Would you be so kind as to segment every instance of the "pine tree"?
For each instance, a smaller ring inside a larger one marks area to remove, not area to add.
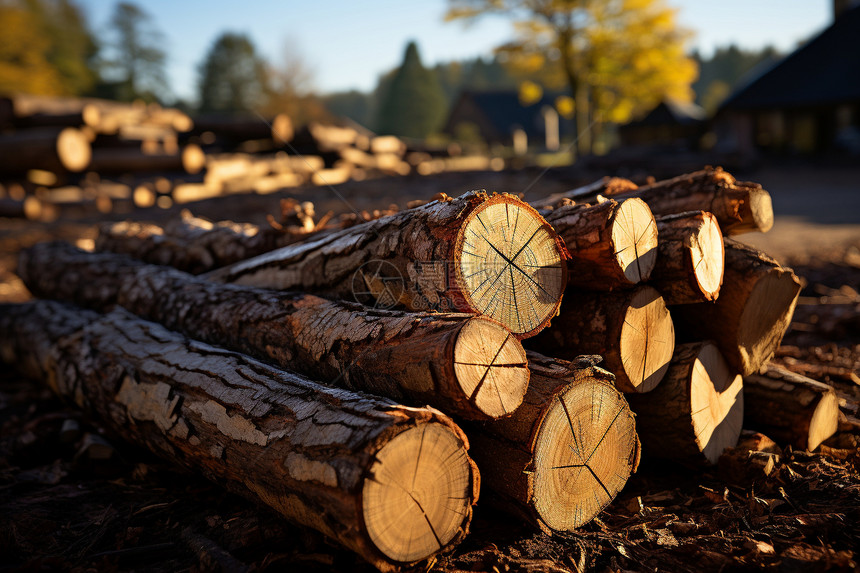
[[[255,110],[262,102],[267,88],[267,77],[264,61],[258,56],[251,40],[246,35],[227,32],[221,35],[216,41],[199,67],[200,78],[199,85],[199,107],[202,112],[234,112]]]
[[[406,50],[403,62],[394,75],[387,93],[382,96],[377,128],[380,133],[417,138],[424,138],[440,127],[447,111],[446,98],[438,79],[432,71],[423,66],[415,42],[410,42]]]

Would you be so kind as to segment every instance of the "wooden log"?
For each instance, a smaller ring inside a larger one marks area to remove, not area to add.
[[[31,169],[37,169],[59,173],[67,171],[78,172],[84,170],[90,163],[92,152],[90,143],[84,133],[75,128],[68,127],[63,129],[49,128],[36,128],[0,135],[0,173],[5,174],[23,173]]]
[[[834,389],[829,385],[795,373],[775,365],[767,365],[761,373],[752,374],[744,377],[745,427],[763,432],[778,442],[798,449],[811,451],[837,432],[839,417],[839,399]]]
[[[206,115],[193,117],[193,127],[190,131],[194,134],[202,134],[210,131],[218,136],[240,141],[269,139],[279,144],[289,142],[295,135],[290,117],[281,113],[270,119],[251,116],[228,116]]]
[[[626,396],[631,408],[636,414],[636,426],[645,456],[674,460],[686,465],[716,464],[723,451],[736,445],[741,431],[744,413],[743,380],[728,365],[715,345],[710,342],[677,345],[669,370],[660,385],[648,394]]]
[[[723,238],[716,217],[704,211],[695,211],[673,215],[661,216],[656,218],[659,239],[657,260],[650,284],[659,290],[668,305],[714,301],[718,297],[723,278],[725,254]]]
[[[79,127],[84,126],[97,127],[100,122],[101,114],[98,106],[87,101],[73,98],[64,98],[49,96],[36,96],[24,94],[18,94],[14,96],[0,98],[0,127],[5,125],[19,129],[39,127]]]
[[[416,314],[393,311],[374,311],[353,303],[336,302],[300,293],[281,293],[214,283],[162,266],[147,265],[120,255],[84,252],[67,243],[42,243],[20,253],[19,274],[33,293],[39,296],[66,300],[102,310],[116,303],[143,317],[198,339],[236,350],[335,385],[371,392],[414,405],[434,404],[446,411],[472,419],[491,419],[508,415],[519,406],[529,383],[524,349],[511,333],[493,320],[461,314]]]
[[[90,170],[100,173],[170,172],[174,171],[194,174],[200,172],[205,165],[205,155],[199,147],[193,144],[188,144],[183,148],[181,153],[172,154],[164,153],[144,153],[140,148],[96,148],[93,152]]]
[[[739,182],[730,174],[719,167],[715,168],[708,167],[702,170],[659,182],[630,191],[626,191],[611,195],[615,199],[638,197],[646,201],[655,215],[664,215],[689,211],[702,210],[713,213],[716,217],[723,233],[727,235],[735,235],[750,232],[765,232],[771,229],[773,222],[773,212],[770,194],[758,184],[749,182]]]
[[[546,219],[563,239],[570,254],[568,280],[571,285],[588,289],[605,291],[634,285],[649,278],[657,258],[658,233],[654,218],[645,202],[639,199],[630,199],[619,203],[613,200],[607,200],[595,205],[579,204],[562,206],[553,210],[546,215]]]
[[[530,385],[522,406],[510,417],[467,427],[472,445],[472,455],[482,472],[482,487],[491,493],[485,499],[535,524],[547,533],[572,531],[594,518],[612,501],[638,466],[639,446],[633,415],[624,398],[614,387],[611,374],[595,366],[584,356],[572,363],[548,358],[529,351]]]
[[[644,285],[635,289],[605,293],[578,291],[569,291],[560,312],[553,325],[528,343],[528,348],[544,354],[570,359],[583,354],[602,355],[605,361],[604,368],[615,374],[617,388],[623,392],[634,393],[649,392],[656,387],[666,372],[673,353],[675,340],[673,321],[660,294],[652,288]]]
[[[725,242],[725,272],[719,297],[715,302],[681,305],[672,308],[673,317],[679,328],[679,337],[686,341],[713,339],[724,357],[735,370],[745,376],[755,372],[770,359],[788,329],[801,288],[799,280],[789,268],[780,266],[778,262],[762,252],[727,238]]]
[[[380,398],[333,389],[238,354],[197,342],[135,317],[119,308],[103,317],[49,300],[15,306],[6,305],[0,312],[0,356],[33,377],[44,380],[58,394],[97,416],[111,431],[175,463],[200,472],[225,487],[271,507],[295,523],[317,529],[352,550],[382,571],[394,571],[413,565],[460,541],[466,533],[477,494],[478,474],[467,453],[468,443],[464,434],[442,413],[428,408],[407,408]]]
[[[627,179],[615,177],[604,177],[592,183],[565,192],[553,194],[542,199],[530,202],[538,211],[549,210],[566,205],[575,203],[577,199],[586,197],[592,198],[598,195],[612,195],[626,191],[634,190],[638,188],[636,184]]]
[[[390,307],[396,305],[412,310],[443,310],[484,314],[498,321],[522,339],[540,331],[557,312],[567,278],[566,251],[550,225],[532,208],[515,197],[506,194],[489,197],[484,192],[474,191],[455,199],[444,198],[373,221],[304,241],[210,273],[207,277],[215,281],[286,290],[301,290],[333,298],[349,299],[378,306]]]

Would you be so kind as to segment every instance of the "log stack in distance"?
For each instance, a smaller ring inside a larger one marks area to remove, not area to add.
[[[331,298],[355,300],[365,295],[370,299],[357,301],[377,306],[397,306],[413,310],[444,310],[483,314],[499,322],[520,338],[532,336],[544,328],[557,313],[567,279],[566,250],[551,226],[529,205],[510,195],[503,194],[490,197],[485,192],[471,192],[455,199],[444,198],[382,218],[285,247],[204,275],[210,280],[259,287],[310,292]]]
[[[634,417],[622,394],[614,388],[611,374],[594,366],[593,357],[583,357],[571,363],[529,352],[530,386],[522,406],[510,417],[474,425],[470,430],[473,456],[483,472],[483,485],[495,494],[490,502],[527,519],[548,533],[572,531],[590,521],[612,501],[638,466],[639,444],[635,430]]]
[[[387,400],[330,388],[238,354],[197,342],[140,319],[119,308],[104,316],[52,301],[0,306],[0,357],[50,385],[55,392],[97,416],[112,431],[177,464],[200,472],[231,490],[268,505],[296,523],[316,529],[356,552],[383,572],[391,572],[418,564],[466,536],[478,485],[477,470],[467,453],[468,442],[461,430],[442,413],[429,408],[407,408]]]

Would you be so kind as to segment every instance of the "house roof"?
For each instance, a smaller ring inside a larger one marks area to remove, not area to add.
[[[464,91],[452,109],[448,122],[449,128],[453,117],[459,113],[458,109],[465,101],[469,101],[484,117],[483,119],[488,122],[500,137],[505,137],[510,135],[516,127],[522,128],[529,136],[543,134],[544,128],[541,111],[546,106],[554,107],[553,95],[545,95],[538,101],[528,106],[523,106],[519,100],[518,92],[514,90],[481,92]]]
[[[833,24],[807,43],[738,90],[724,102],[722,109],[747,109],[801,107],[833,104],[851,101],[860,101],[860,6],[856,5],[844,12]]]
[[[702,107],[694,103],[680,102],[672,100],[664,100],[644,117],[643,119],[626,124],[623,128],[630,127],[652,125],[664,125],[671,124],[690,125],[702,122],[706,117],[706,112]]]

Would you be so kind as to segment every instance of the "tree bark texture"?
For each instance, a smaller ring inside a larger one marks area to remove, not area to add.
[[[546,217],[547,213],[552,210],[566,205],[575,204],[577,199],[585,197],[593,198],[597,195],[612,195],[637,189],[638,185],[627,179],[616,177],[603,177],[593,183],[564,192],[553,194],[541,200],[531,201],[531,205],[537,209]]]
[[[709,342],[677,345],[669,370],[660,385],[648,394],[627,395],[628,401],[637,418],[637,430],[646,456],[674,460],[693,467],[716,463],[724,450],[735,446],[741,431],[744,412],[743,382],[741,376],[735,374],[723,359],[716,346]]]
[[[313,238],[207,274],[207,278],[221,282],[286,290],[301,290],[329,297],[388,307],[396,305],[412,310],[442,310],[480,313],[497,320],[519,337],[524,338],[538,333],[557,312],[567,277],[566,250],[551,226],[528,205],[509,195],[488,196],[483,192],[470,192],[457,199],[439,200],[317,238]]]
[[[200,172],[205,167],[205,155],[198,145],[188,144],[178,153],[146,153],[139,148],[120,147],[100,148],[93,149],[92,158],[89,166],[91,170],[100,173],[128,173],[151,172],[181,172],[193,174]]]
[[[477,494],[477,471],[467,454],[467,438],[445,415],[429,408],[406,408],[386,400],[326,387],[299,376],[272,368],[245,356],[193,341],[118,309],[104,316],[52,301],[3,306],[0,315],[0,356],[29,375],[47,382],[53,390],[99,418],[112,431],[177,464],[198,471],[227,488],[272,507],[296,523],[314,528],[353,550],[384,572],[412,565],[461,540],[466,533]],[[387,531],[378,521],[381,514],[392,520]]]
[[[62,299],[103,311],[116,303],[138,315],[198,339],[239,351],[337,386],[374,393],[413,405],[435,404],[446,411],[472,419],[489,419],[508,415],[518,407],[527,389],[529,376],[523,347],[511,333],[493,320],[464,314],[434,314],[370,309],[354,303],[337,302],[301,293],[286,293],[210,282],[167,267],[145,264],[122,255],[84,252],[64,242],[39,244],[21,252],[18,271],[28,288],[39,297]]]
[[[673,321],[661,296],[652,288],[644,285],[635,289],[605,293],[569,290],[560,314],[551,327],[527,343],[529,349],[545,354],[567,359],[586,354],[603,356],[606,369],[616,375],[616,387],[623,392],[648,392],[658,385],[665,373],[673,353],[675,337]]]
[[[468,426],[473,456],[481,469],[485,491],[490,491],[489,500],[537,525],[547,533],[571,531],[591,520],[612,501],[639,464],[639,443],[635,430],[634,417],[623,396],[614,387],[612,374],[594,366],[598,357],[582,357],[571,363],[528,352],[531,382],[523,404],[511,417]]]
[[[801,287],[799,280],[793,272],[762,252],[727,238],[725,242],[725,266],[723,284],[716,302],[672,306],[672,314],[679,329],[679,336],[685,341],[714,340],[724,357],[735,370],[745,376],[754,373],[772,357],[789,326]]]
[[[657,217],[656,222],[659,240],[657,260],[650,284],[659,290],[668,305],[714,301],[718,297],[724,274],[724,243],[717,220],[712,214],[702,211],[696,211]]]
[[[639,199],[630,199],[620,203],[613,200],[607,200],[597,204],[577,204],[558,207],[545,217],[564,241],[571,258],[568,262],[568,283],[576,287],[603,291],[632,286],[649,278],[657,257],[658,234],[654,218],[645,202]]]
[[[813,451],[824,441],[836,433],[839,419],[838,397],[834,389],[829,385],[795,373],[775,365],[767,365],[761,373],[744,376],[745,413],[745,426],[762,432],[782,444],[803,450]]]
[[[730,174],[721,168],[709,168],[683,175],[629,191],[613,194],[612,198],[619,200],[623,198],[637,197],[646,201],[655,215],[662,215],[701,210],[713,213],[716,217],[723,233],[727,235],[735,235],[750,232],[766,232],[773,226],[773,212],[770,194],[758,184],[738,181]]]

